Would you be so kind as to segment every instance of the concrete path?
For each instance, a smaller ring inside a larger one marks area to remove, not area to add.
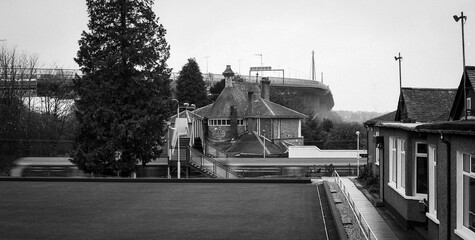
[[[342,182],[346,188],[355,204],[363,216],[374,233],[378,240],[398,240],[398,237],[388,224],[371,203],[364,195],[355,185],[348,177],[341,177]],[[323,178],[328,181],[334,181],[332,177]]]

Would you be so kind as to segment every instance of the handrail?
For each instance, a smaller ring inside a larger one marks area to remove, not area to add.
[[[349,194],[349,193],[343,183],[337,171],[333,171],[332,176],[334,179],[334,181],[338,183],[338,185],[342,191],[349,205],[356,217],[358,223],[366,239],[371,240],[377,240],[377,238],[371,228],[362,214]]]
[[[218,177],[225,178],[240,178],[239,174],[232,169],[219,162],[212,158],[206,156],[202,153],[194,148],[190,147],[190,161],[197,164],[201,167],[206,168],[204,162],[204,160],[212,164],[212,168],[210,169],[213,174]],[[195,161],[191,155],[192,154],[194,154],[199,156],[200,160],[199,162]]]

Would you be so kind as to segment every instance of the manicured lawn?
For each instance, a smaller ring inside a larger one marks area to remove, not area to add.
[[[305,184],[249,183],[163,183],[107,182],[17,182],[0,182],[0,239],[326,239],[319,201],[315,185]]]

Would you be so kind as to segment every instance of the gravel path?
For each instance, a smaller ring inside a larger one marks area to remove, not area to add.
[[[349,240],[360,240],[365,238],[357,221],[356,217],[352,211],[350,206],[340,188],[337,183],[330,181],[328,183],[333,196],[332,196],[336,204],[336,206],[340,214],[347,236]]]

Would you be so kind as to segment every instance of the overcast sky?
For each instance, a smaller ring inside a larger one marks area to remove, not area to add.
[[[241,0],[237,1],[211,0],[160,0],[155,2],[154,10],[167,31],[166,39],[171,46],[171,56],[167,64],[178,72],[189,58],[195,58],[199,64],[202,72],[222,73],[227,65],[232,65],[233,71],[247,74],[250,66],[261,66],[261,57],[255,54],[262,54],[262,65],[285,69],[286,77],[311,78],[311,52],[315,51],[316,70],[319,81],[321,71],[324,75],[324,83],[329,85],[335,100],[334,110],[371,111],[384,112],[396,110],[399,88],[398,64],[393,58],[400,52],[403,57],[402,68],[402,87],[421,87],[456,88],[461,78],[462,68],[461,26],[451,17],[463,11],[468,17],[465,27],[466,65],[475,65],[475,3],[471,0],[403,0],[393,1],[371,0]],[[44,67],[79,68],[73,59],[76,55],[81,32],[86,29],[88,20],[85,1],[75,0],[2,0],[0,4],[0,39],[8,39],[2,43],[30,53],[37,54]]]

